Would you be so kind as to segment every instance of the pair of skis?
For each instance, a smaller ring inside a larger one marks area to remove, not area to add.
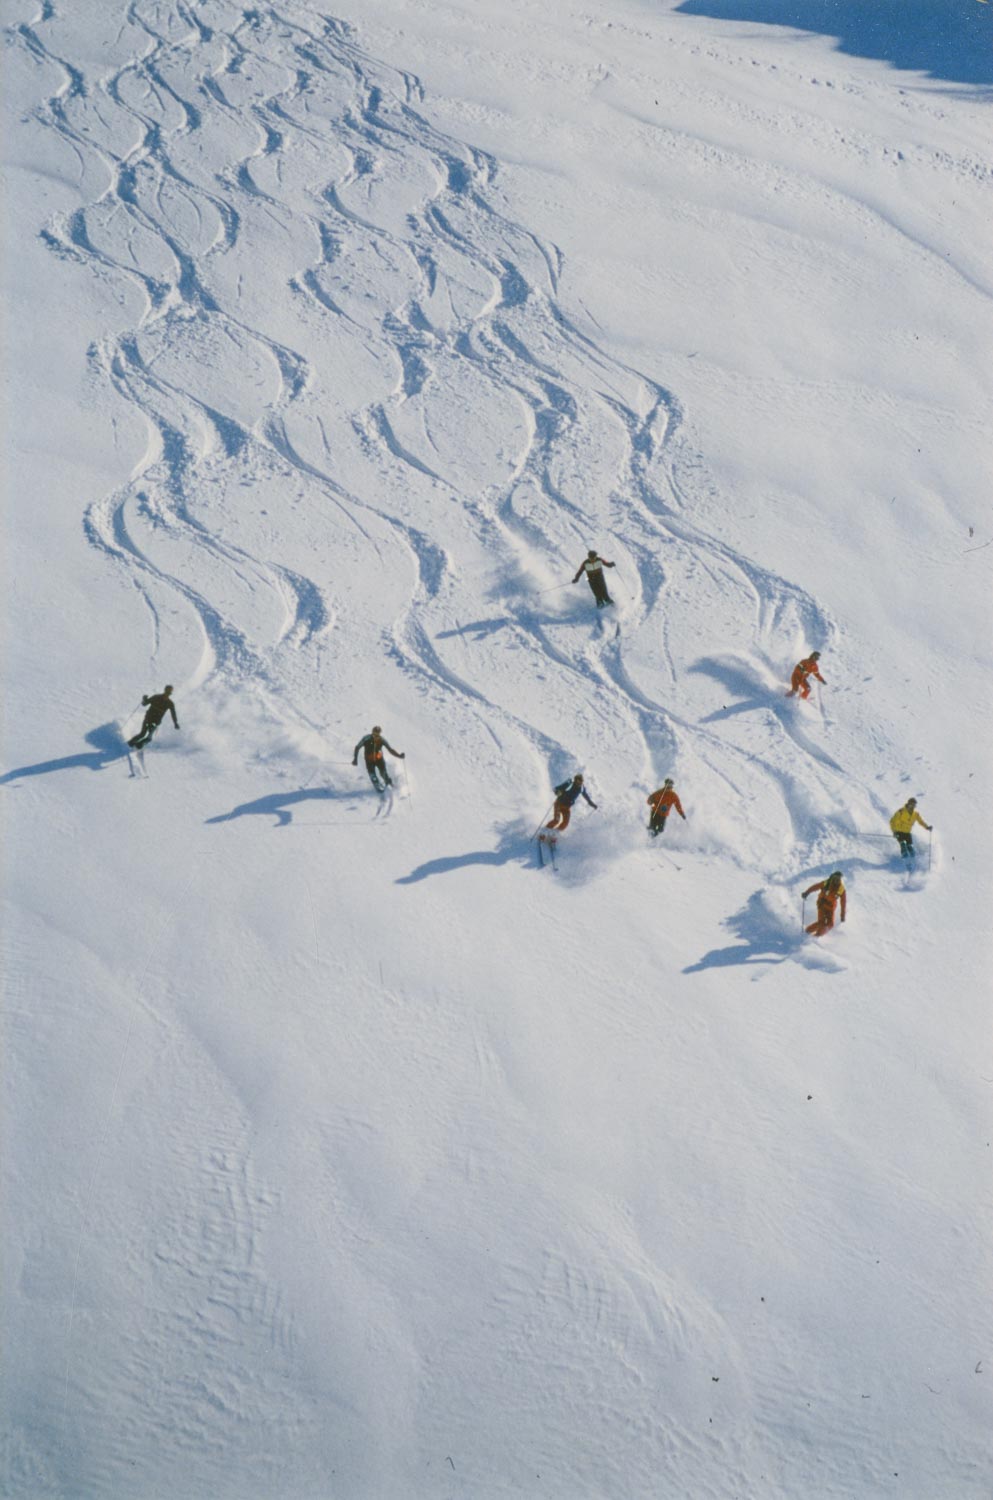
[[[137,705],[132,711],[122,719],[116,721],[117,730],[120,736],[128,762],[130,779],[148,779],[148,773],[145,763],[144,752],[145,746],[134,746],[128,737],[127,726],[134,720],[142,705]],[[140,732],[133,738],[140,738]]]
[[[412,789],[409,774],[404,762],[401,779],[392,779],[383,786],[375,786],[377,797],[377,806],[372,821],[385,821],[392,815],[396,802],[401,801],[408,803],[412,807]]]
[[[557,873],[557,858],[556,854],[557,840],[555,836],[543,832],[537,835],[536,841],[539,866],[544,869],[546,862],[545,854],[548,853],[548,862],[553,870]]]
[[[148,779],[148,773],[145,762],[144,748],[134,748],[127,746],[126,751],[129,767],[129,776],[133,779]]]

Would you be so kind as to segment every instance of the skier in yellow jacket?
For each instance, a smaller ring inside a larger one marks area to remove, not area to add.
[[[915,798],[910,798],[905,805],[894,813],[890,820],[890,828],[900,847],[901,856],[905,858],[915,858],[915,853],[912,837],[912,830],[916,823],[930,832],[933,826],[926,824],[918,812]]]

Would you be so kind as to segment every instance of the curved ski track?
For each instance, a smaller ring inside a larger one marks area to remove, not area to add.
[[[682,417],[677,396],[599,347],[559,300],[564,256],[505,212],[493,158],[436,130],[419,112],[420,83],[366,55],[344,23],[309,30],[273,7],[132,0],[122,30],[141,34],[141,58],[87,74],[58,53],[58,14],[46,0],[36,21],[11,28],[12,39],[61,80],[38,114],[74,154],[90,204],[45,226],[46,243],[127,291],[135,322],[90,350],[93,373],[145,417],[149,448],[129,483],[86,507],[85,536],[97,551],[125,569],[147,604],[158,654],[164,614],[185,605],[200,624],[203,654],[186,687],[212,682],[261,695],[271,716],[313,727],[355,639],[379,630],[390,660],[437,702],[468,712],[486,732],[492,764],[523,754],[537,779],[582,763],[620,800],[673,768],[697,807],[730,802],[731,815],[705,826],[700,845],[776,881],[855,851],[851,806],[880,810],[845,767],[846,747],[828,753],[817,709],[786,707],[779,684],[801,648],[836,642],[835,625],[812,597],[693,524],[694,494],[672,477],[672,445]],[[592,544],[614,559],[620,622],[594,619],[586,587],[552,592]],[[244,513],[237,490],[302,506],[292,533]],[[369,616],[348,579],[381,568],[394,619]],[[269,331],[271,305],[300,331],[299,348]],[[698,659],[709,631],[738,650]],[[873,737],[881,760],[889,752],[875,727],[854,724],[850,734]],[[495,616],[476,620],[481,579]],[[730,691],[746,698],[740,712],[720,702]],[[259,287],[258,244],[269,280]]]

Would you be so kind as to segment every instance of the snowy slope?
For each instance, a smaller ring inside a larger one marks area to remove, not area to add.
[[[771,4],[495,2],[241,8],[221,0],[8,0],[5,11],[8,364],[5,842],[4,1492],[18,1497],[793,1496],[986,1497],[991,1474],[989,899],[990,471],[989,75],[971,61],[978,5],[921,55],[931,5],[863,41],[847,5],[795,32]],[[538,869],[531,836],[563,775],[584,769],[599,810],[579,805],[553,871]],[[849,921],[820,943],[802,940],[800,891],[838,866],[849,888]],[[121,753],[140,695],[174,683],[181,730],[163,724],[138,778]],[[936,830],[911,879],[893,865],[886,820],[912,792]],[[380,804],[351,751],[375,721],[407,758]],[[568,583],[589,546],[613,560],[614,611],[597,617],[586,585]],[[673,774],[689,817],[649,844],[644,798]],[[782,696],[794,661],[818,646],[827,686],[806,705]]]

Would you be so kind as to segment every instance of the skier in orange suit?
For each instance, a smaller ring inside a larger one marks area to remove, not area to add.
[[[805,900],[812,892],[817,891],[817,920],[806,927],[806,932],[817,937],[832,929],[834,925],[835,908],[840,901],[840,921],[844,923],[846,916],[846,894],[841,871],[835,871],[824,882],[816,882],[801,894]]]
[[[821,684],[825,683],[818,666],[820,655],[819,651],[812,651],[808,657],[799,661],[793,669],[791,681],[791,688],[786,696],[791,697],[799,695],[800,699],[807,699],[810,694],[809,676],[814,676]]]

